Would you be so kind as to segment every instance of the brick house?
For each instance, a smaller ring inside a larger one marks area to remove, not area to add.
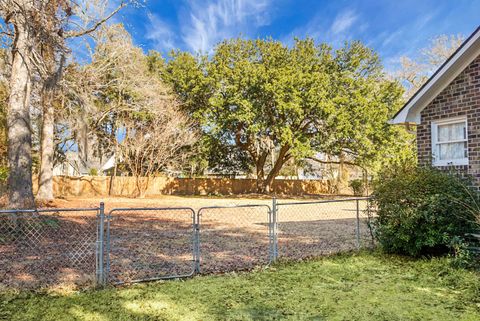
[[[415,124],[417,128],[417,136],[418,158],[420,165],[431,165],[444,169],[453,169],[463,174],[468,174],[472,176],[476,185],[480,188],[480,26],[430,78],[401,109],[390,122],[394,124]]]

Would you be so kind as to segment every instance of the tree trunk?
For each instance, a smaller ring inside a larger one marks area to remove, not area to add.
[[[348,171],[345,166],[345,157],[344,153],[340,153],[339,158],[339,162],[337,182],[337,193],[343,194],[347,189],[348,187],[348,182],[349,176]]]
[[[286,160],[286,155],[289,149],[290,148],[286,145],[285,145],[281,147],[278,158],[269,174],[268,174],[266,179],[264,183],[265,192],[269,194],[272,190],[273,181],[278,174],[282,168]]]
[[[84,112],[82,112],[81,119],[78,119],[76,136],[76,141],[78,148],[78,154],[81,164],[87,168],[88,168],[89,157],[88,134],[88,129],[87,118]]]
[[[117,172],[117,156],[119,155],[118,140],[116,137],[116,128],[113,128],[112,132],[114,133],[114,156],[113,154],[114,160],[114,166],[111,177],[110,178],[109,192],[109,196],[112,196],[113,194],[114,184],[114,180],[116,180]]]
[[[363,183],[364,181],[365,191],[365,196],[369,196],[368,176],[368,172],[367,169],[363,168],[362,167]]]
[[[136,184],[137,190],[134,196],[136,198],[145,198],[146,192],[148,188],[149,184],[150,178],[149,176],[143,177],[145,176],[136,176]]]
[[[10,83],[10,94],[8,104],[7,124],[8,130],[8,151],[9,173],[8,181],[9,193],[9,207],[14,208],[32,208],[35,206],[32,188],[32,157],[31,152],[32,136],[30,128],[30,113],[29,111],[31,87],[31,77],[27,60],[31,54],[30,43],[30,35],[26,21],[16,21],[15,26],[15,37],[12,49],[13,60],[12,65]]]
[[[256,161],[256,176],[257,182],[256,180],[257,186],[257,192],[260,193],[264,193],[265,188],[264,187],[264,179],[265,173],[264,168],[266,160],[268,156],[268,154],[264,152],[261,155]]]
[[[41,134],[40,167],[38,182],[39,190],[38,188],[37,198],[43,200],[54,200],[53,191],[53,169],[54,147],[54,110],[52,94],[44,91],[42,99],[43,117]]]
[[[133,195],[135,198],[139,198],[141,194],[141,181],[140,183],[141,177],[137,175],[136,177],[135,175],[136,180],[135,178],[136,186],[136,190],[135,190]]]
[[[115,156],[115,162],[113,170],[110,178],[109,191],[108,195],[111,196],[113,196],[114,186],[115,183],[114,182],[116,179],[117,174],[117,170],[116,153]]]
[[[53,192],[53,177],[54,155],[54,139],[55,111],[54,102],[57,84],[62,75],[63,67],[65,60],[65,55],[62,55],[57,69],[57,64],[55,60],[55,54],[54,49],[51,44],[45,44],[42,48],[41,52],[48,72],[47,77],[44,81],[43,87],[41,92],[42,116],[41,141],[40,158],[40,168],[38,180],[39,189],[36,198],[49,201],[54,199]],[[50,9],[52,16],[55,14],[53,5]]]

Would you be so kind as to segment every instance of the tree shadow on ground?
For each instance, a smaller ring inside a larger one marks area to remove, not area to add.
[[[5,309],[0,309],[0,318],[12,320],[103,320],[107,321],[122,320],[225,320],[229,319],[248,320],[262,320],[281,319],[285,316],[280,308],[273,306],[267,301],[260,301],[250,302],[240,298],[234,299],[230,296],[240,290],[235,287],[228,287],[227,283],[223,288],[216,285],[215,290],[221,292],[211,301],[212,294],[203,295],[209,293],[211,289],[194,287],[190,291],[187,297],[185,293],[178,295],[174,290],[176,281],[169,281],[171,284],[142,284],[128,287],[122,291],[109,289],[92,291],[92,290],[66,295],[47,293],[41,295],[37,293],[25,294],[20,298],[10,294],[0,293],[0,299],[5,305]],[[268,284],[258,284],[259,290],[268,296]],[[26,300],[22,308],[18,307],[18,301]],[[28,296],[35,296],[36,300],[30,301]],[[17,306],[8,307],[10,303],[17,304]]]
[[[342,218],[340,219],[326,219],[288,222],[282,222],[278,223],[278,257],[297,260],[318,256],[354,250],[358,247],[356,234],[357,224],[356,218]],[[366,219],[360,219],[360,247],[370,247],[373,241],[371,235]]]
[[[2,213],[0,217],[0,286],[18,288],[37,288],[63,284],[74,284],[82,286],[92,286],[95,276],[95,254],[97,229],[96,208],[89,211],[67,212],[60,210],[53,210],[36,212]]]
[[[96,268],[97,224],[96,212],[65,213],[53,210],[51,212],[38,214],[26,213],[17,218],[17,228],[11,226],[12,221],[2,217],[0,243],[0,284],[5,287],[24,288],[34,288],[64,285],[79,287],[94,285]],[[157,278],[190,275],[195,267],[194,244],[195,237],[192,211],[168,209],[154,211],[130,210],[113,212],[110,220],[109,279],[112,283]],[[221,273],[254,269],[255,267],[267,265],[270,261],[271,249],[267,210],[262,208],[256,211],[249,209],[217,209],[217,213],[204,213],[200,225],[200,273]],[[278,248],[280,257],[296,260],[355,249],[357,244],[355,235],[356,219],[350,218],[280,222],[278,226]],[[362,220],[361,240],[368,240],[370,234]]]

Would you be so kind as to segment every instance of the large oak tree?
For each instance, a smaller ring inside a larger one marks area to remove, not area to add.
[[[362,164],[375,159],[384,144],[392,143],[395,130],[388,127],[387,120],[400,105],[402,90],[400,85],[386,77],[378,57],[373,51],[358,42],[347,43],[337,51],[325,44],[316,45],[312,39],[296,40],[292,48],[273,40],[254,40],[234,39],[219,43],[211,56],[195,56],[181,52],[175,53],[165,68],[164,77],[170,81],[189,112],[198,122],[205,134],[215,138],[224,145],[234,149],[238,153],[246,156],[256,175],[259,192],[269,192],[274,179],[287,161],[314,158],[319,153],[326,153],[343,158],[347,157],[357,164]]]

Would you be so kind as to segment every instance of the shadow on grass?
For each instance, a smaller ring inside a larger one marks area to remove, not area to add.
[[[24,293],[16,294],[0,294],[0,319],[15,320],[270,320],[403,320],[478,320],[480,316],[478,309],[478,274],[450,267],[447,259],[416,260],[378,253],[361,252],[356,254],[334,256],[295,264],[287,263],[276,264],[265,271],[225,276],[198,277],[185,281],[172,281],[120,287],[96,291],[88,291],[65,295]]]
[[[286,315],[277,308],[271,306],[266,302],[239,302],[233,298],[227,297],[222,301],[222,295],[233,290],[225,288],[218,298],[207,300],[201,295],[209,292],[207,288],[198,291],[194,288],[190,291],[191,297],[177,296],[171,284],[167,285],[171,291],[167,293],[159,284],[151,284],[147,286],[143,285],[131,286],[127,288],[108,289],[95,291],[88,291],[72,295],[42,294],[34,293],[24,294],[20,297],[7,294],[0,294],[0,319],[13,320],[110,320],[222,320],[230,319],[257,320],[281,319]],[[167,281],[172,284],[177,281]],[[212,299],[211,294],[206,295]],[[268,296],[268,291],[263,294]]]

